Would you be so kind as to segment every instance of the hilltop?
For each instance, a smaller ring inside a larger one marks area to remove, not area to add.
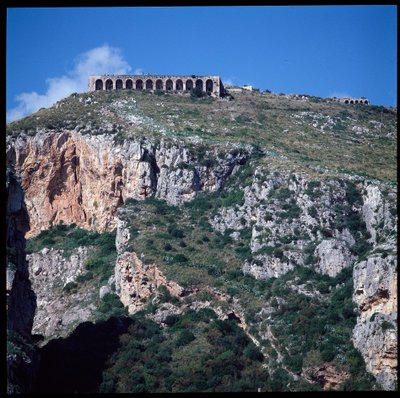
[[[13,371],[9,391],[25,389],[37,392],[161,392],[237,391],[394,390],[397,382],[397,267],[396,110],[363,104],[350,105],[310,96],[296,96],[244,90],[222,99],[199,96],[117,90],[75,94],[7,126],[8,203],[7,284],[9,322],[8,357],[10,369],[31,369],[21,374]],[[28,366],[35,353],[42,357],[38,370]],[[14,319],[26,319],[21,326]]]
[[[200,98],[163,93],[138,92],[133,90],[121,91],[110,92],[102,91],[72,95],[48,109],[42,109],[34,114],[7,126],[7,134],[15,136],[23,130],[30,136],[40,129],[54,130],[59,129],[75,130],[83,134],[112,134],[116,142],[144,137],[151,140],[163,139],[178,140],[188,143],[201,143],[208,146],[231,146],[244,147],[248,145],[257,146],[264,149],[267,155],[301,167],[333,172],[356,174],[392,183],[396,183],[397,112],[393,109],[370,105],[348,105],[311,96],[294,96],[253,91],[235,92],[232,101],[206,97]]]

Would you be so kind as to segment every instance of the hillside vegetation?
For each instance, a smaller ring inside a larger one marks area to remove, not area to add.
[[[302,99],[292,96],[278,95],[265,92],[248,92],[234,93],[234,99],[229,101],[207,97],[200,98],[170,94],[130,91],[121,91],[74,94],[48,109],[42,109],[34,114],[7,126],[7,134],[16,136],[21,130],[33,135],[40,128],[53,129],[67,128],[90,134],[112,133],[119,142],[126,138],[175,138],[188,142],[212,145],[256,145],[267,150],[271,156],[294,162],[299,165],[367,176],[389,182],[396,181],[397,112],[393,109],[370,105],[347,105],[312,96]]]
[[[37,228],[25,247],[32,258],[44,259],[29,277],[46,282],[59,276],[46,271],[65,273],[70,270],[68,259],[73,257],[76,270],[52,288],[44,289],[45,302],[55,303],[52,315],[56,331],[42,337],[42,362],[34,392],[132,393],[137,392],[197,392],[367,390],[396,388],[397,289],[394,276],[397,268],[397,157],[397,110],[370,105],[348,105],[316,97],[242,91],[222,99],[155,92],[120,91],[73,94],[54,105],[7,126],[8,158],[19,167],[31,224]],[[83,247],[85,255],[79,263],[76,253]],[[66,308],[74,315],[65,316]]]

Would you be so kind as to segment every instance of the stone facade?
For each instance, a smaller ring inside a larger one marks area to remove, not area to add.
[[[368,105],[370,103],[368,99],[363,97],[359,98],[344,97],[342,98],[336,98],[336,101],[339,102],[346,104],[366,104]]]
[[[96,76],[89,76],[89,82],[88,87],[89,91],[104,90],[126,89],[155,91],[156,90],[176,92],[176,93],[190,91],[195,88],[198,88],[214,97],[220,97],[224,95],[225,89],[219,76],[198,76],[194,75],[188,76],[150,75],[98,75]]]

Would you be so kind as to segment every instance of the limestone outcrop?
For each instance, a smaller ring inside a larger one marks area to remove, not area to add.
[[[112,134],[92,135],[79,133],[74,130],[53,131],[41,129],[33,137],[22,133],[8,142],[7,161],[15,166],[16,171],[20,174],[30,221],[29,237],[62,221],[67,224],[74,223],[87,229],[94,228],[99,231],[112,230],[115,226],[115,216],[117,208],[128,198],[142,199],[151,195],[164,199],[171,204],[177,205],[193,198],[198,190],[213,191],[219,189],[237,165],[243,163],[247,156],[246,152],[237,151],[235,156],[228,153],[207,163],[204,156],[215,156],[211,153],[201,154],[192,153],[186,146],[162,140],[156,144],[145,138],[116,143]]]
[[[284,274],[294,268],[293,264],[281,261],[280,259],[268,256],[261,255],[257,257],[257,262],[246,261],[243,266],[243,273],[252,275],[255,279],[264,279],[273,277],[276,278]]]
[[[322,241],[316,248],[317,261],[316,266],[316,270],[321,273],[334,277],[343,269],[349,267],[353,264],[356,257],[352,255],[350,250],[348,246],[345,241],[340,240],[336,239],[327,239]]]
[[[116,243],[117,251],[118,255],[115,266],[115,283],[116,291],[119,296],[121,301],[128,309],[128,313],[134,313],[144,306],[148,297],[155,292],[161,286],[165,286],[171,295],[178,297],[183,294],[184,289],[176,283],[168,280],[155,264],[145,264],[140,260],[135,252],[126,251],[125,244],[129,241],[130,233],[124,221],[118,219],[118,225]]]
[[[41,335],[46,339],[50,339],[58,337],[65,337],[80,323],[91,320],[96,307],[97,289],[88,284],[85,289],[74,292],[70,292],[66,290],[67,285],[75,282],[78,276],[83,274],[86,270],[84,264],[91,251],[89,247],[77,247],[67,259],[64,255],[63,250],[56,250],[52,248],[45,248],[40,252],[27,255],[32,286],[37,295],[37,308],[34,319],[33,328],[33,333]]]
[[[244,262],[243,271],[259,278],[278,277],[299,265],[311,266],[318,272],[334,277],[344,268],[352,266],[356,258],[351,251],[356,241],[348,226],[342,221],[347,217],[346,212],[352,211],[357,218],[362,219],[361,204],[350,203],[346,197],[348,187],[346,183],[335,179],[323,179],[314,182],[307,175],[298,173],[291,174],[280,171],[272,173],[266,169],[256,169],[252,184],[244,189],[244,203],[239,206],[224,208],[210,221],[216,231],[223,233],[227,230],[234,231],[230,234],[234,239],[240,231],[251,229],[250,246],[253,260]]]
[[[396,275],[392,269],[395,255],[396,223],[395,210],[396,190],[358,177],[345,179],[322,174],[316,178],[304,173],[269,169],[265,164],[256,169],[251,183],[242,185],[243,197],[240,203],[217,209],[208,221],[216,232],[227,233],[235,240],[246,238],[251,255],[243,261],[242,271],[258,279],[277,278],[300,265],[334,278],[343,270],[354,268],[354,298],[360,312],[353,335],[354,345],[360,350],[370,371],[384,389],[393,389],[396,382],[395,369],[397,365],[397,309],[393,303],[397,300]],[[166,200],[169,204],[179,205],[194,198],[199,191],[216,191],[223,187],[227,178],[246,162],[249,150],[239,150],[220,152],[213,148],[201,149],[171,140],[137,139],[118,141],[113,134],[90,134],[73,130],[38,130],[34,136],[23,133],[9,140],[8,163],[14,165],[21,178],[30,226],[28,237],[61,222],[99,231],[117,229],[115,275],[115,290],[130,313],[137,312],[162,285],[176,298],[187,294],[181,286],[165,277],[156,264],[149,264],[132,247],[128,225],[118,216],[118,209],[130,198],[140,200],[150,196]],[[35,319],[34,332],[46,336],[60,335],[81,322],[90,319],[95,309],[94,303],[112,291],[111,283],[86,292],[71,293],[67,298],[61,290],[81,274],[86,252],[74,253],[70,260],[65,260],[61,253],[49,249],[29,257],[32,282],[38,294],[38,315]],[[325,382],[330,388],[341,383],[342,377],[331,368],[317,371],[328,375]],[[49,299],[44,293],[45,285],[60,293],[56,299]],[[7,269],[8,290],[15,284],[16,274]],[[169,307],[160,319],[173,310]],[[79,305],[73,306],[75,298]]]
[[[397,339],[398,330],[397,321],[397,258],[393,256],[382,257],[376,256],[359,263],[355,266],[353,275],[354,285],[353,299],[357,305],[359,312],[356,325],[353,331],[353,341],[356,348],[360,350],[365,360],[367,369],[374,375],[384,390],[392,390],[396,388],[397,382],[397,366],[398,362],[397,355],[398,348]]]
[[[210,221],[215,230],[224,233],[229,230],[232,238],[236,239],[243,230],[249,229],[251,257],[243,263],[243,271],[259,279],[276,278],[300,265],[310,267],[320,273],[334,277],[344,269],[353,267],[354,293],[353,298],[360,312],[353,333],[354,344],[364,357],[368,371],[374,375],[384,390],[394,389],[397,382],[397,307],[396,212],[396,190],[365,181],[354,182],[336,179],[323,179],[317,182],[311,181],[305,175],[297,174],[291,175],[280,172],[270,173],[264,170],[257,170],[251,186],[244,188],[244,204],[221,209]],[[366,256],[366,260],[360,262],[360,255]]]

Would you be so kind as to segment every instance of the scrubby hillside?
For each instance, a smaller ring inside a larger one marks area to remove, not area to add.
[[[20,175],[30,224],[28,247],[30,276],[39,303],[32,330],[39,335],[44,359],[34,391],[128,392],[229,391],[366,390],[396,388],[397,350],[397,266],[396,111],[382,107],[342,104],[315,97],[275,95],[271,93],[239,92],[225,99],[121,90],[72,95],[53,106],[7,126],[7,159]],[[100,358],[91,374],[74,373],[74,353],[79,352],[86,326],[100,333],[85,354]],[[120,318],[118,343],[102,350],[110,316]],[[53,363],[67,354],[72,371],[62,378]],[[59,381],[46,384],[46,371],[51,379]]]

